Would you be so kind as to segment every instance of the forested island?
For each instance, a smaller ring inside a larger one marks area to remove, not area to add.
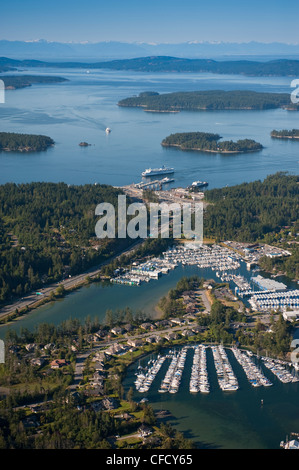
[[[172,134],[164,139],[161,144],[163,147],[177,147],[182,150],[192,150],[204,152],[223,153],[237,153],[254,152],[263,149],[263,146],[251,139],[243,139],[236,142],[232,141],[219,141],[222,137],[218,134],[199,132],[190,132],[188,133],[178,133]]]
[[[20,67],[44,67],[96,69],[131,70],[141,72],[162,72],[173,73],[182,72],[228,74],[237,74],[251,76],[299,76],[299,60],[280,59],[263,62],[246,60],[236,60],[218,61],[210,59],[193,59],[165,56],[151,56],[130,59],[124,59],[100,62],[84,63],[76,61],[60,62],[48,62],[37,60],[16,60],[4,57],[0,58],[0,68],[5,67],[6,69]]]
[[[277,131],[279,130],[274,130],[271,132],[271,136],[272,138],[291,139],[299,139],[299,129],[293,129],[291,130],[283,130]]]
[[[28,87],[34,84],[44,84],[61,83],[69,80],[62,77],[48,76],[21,75],[15,76],[11,76],[5,75],[7,76],[0,76],[0,79],[4,81],[5,89],[9,90],[13,90]]]
[[[42,151],[54,145],[54,140],[47,136],[42,135],[26,134],[0,132],[0,151],[14,151],[23,152]]]
[[[213,90],[207,91],[179,92],[161,94],[154,92],[145,92],[133,97],[124,99],[118,102],[118,106],[129,107],[142,107],[144,111],[163,112],[176,112],[184,110],[190,110],[194,111],[205,110],[263,110],[281,108],[298,110],[299,106],[291,103],[289,93],[269,93],[237,90],[233,91]]]

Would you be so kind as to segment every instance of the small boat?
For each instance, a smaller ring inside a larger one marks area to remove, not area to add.
[[[172,178],[166,177],[162,179],[161,182],[162,183],[166,184],[169,183],[176,181]]]
[[[106,134],[108,134],[112,131],[111,130],[108,126],[105,130]]]
[[[195,181],[192,183],[192,187],[203,187],[208,186],[208,183],[204,181]]]

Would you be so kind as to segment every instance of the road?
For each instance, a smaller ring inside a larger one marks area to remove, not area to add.
[[[83,379],[83,373],[85,361],[90,354],[91,354],[93,350],[88,350],[88,351],[78,354],[76,360],[73,383],[70,385],[69,390],[74,391],[78,387],[80,383]]]
[[[184,329],[191,329],[196,325],[185,325],[181,326],[169,327],[162,330],[155,330],[148,332],[141,333],[136,335],[128,336],[124,338],[119,338],[111,339],[108,341],[103,342],[77,355],[75,367],[74,378],[73,383],[69,386],[69,390],[75,391],[83,379],[84,364],[87,358],[93,353],[101,351],[104,352],[105,348],[110,347],[114,343],[122,342],[127,339],[128,340],[139,339],[146,338],[150,336],[157,335],[161,336]]]
[[[55,291],[59,286],[63,286],[66,290],[70,290],[78,286],[83,284],[87,276],[92,278],[97,276],[100,272],[103,266],[108,264],[115,259],[119,258],[123,254],[127,254],[136,249],[138,245],[145,241],[142,239],[137,241],[128,249],[124,250],[116,255],[115,255],[99,265],[97,267],[91,268],[83,273],[49,285],[45,287],[38,290],[39,294],[34,292],[10,304],[5,306],[0,309],[0,319],[9,315],[15,313],[16,309],[19,311],[27,307],[32,308],[36,306],[40,301],[46,299],[50,299],[50,295],[55,292]]]
[[[0,309],[0,319],[15,313],[16,309],[19,311],[25,309],[26,307],[30,308],[34,308],[41,300],[45,299],[49,300],[51,295],[59,286],[63,286],[66,290],[70,290],[84,283],[86,276],[90,276],[92,278],[98,275],[102,267],[124,254],[128,253],[135,249],[137,245],[144,242],[144,239],[137,241],[132,247],[112,257],[108,260],[95,267],[88,270],[83,273],[61,281],[53,283],[43,288],[38,291],[40,294],[33,292],[22,298],[17,300],[12,303],[5,306]],[[193,202],[192,207],[196,201],[194,201],[183,199],[176,195],[171,191],[159,191],[157,193],[160,202],[179,203]],[[143,190],[130,185],[120,188],[130,196],[139,200],[142,201],[142,196]],[[160,228],[160,231],[168,233],[169,227],[167,222]],[[197,200],[197,201],[201,199],[200,195]]]

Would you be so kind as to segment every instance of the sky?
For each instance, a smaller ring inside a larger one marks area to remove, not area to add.
[[[10,0],[2,3],[0,10],[0,39],[28,41],[42,39],[61,42],[93,42],[110,41],[164,43],[174,43],[194,41],[250,42],[248,41],[270,42],[299,43],[299,30],[298,26],[299,8],[299,0],[212,0],[208,1],[198,0],[50,0]]]

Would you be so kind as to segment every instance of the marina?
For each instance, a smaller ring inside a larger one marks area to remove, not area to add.
[[[158,356],[158,357],[155,361],[150,359],[148,362],[148,367],[149,367],[145,372],[139,371],[137,374],[137,378],[135,382],[136,390],[142,393],[148,392],[150,388],[152,383],[163,364],[166,358],[166,356]]]
[[[226,271],[239,269],[240,265],[241,257],[237,254],[228,249],[216,244],[209,246],[196,242],[192,244],[187,244],[183,247],[177,247],[169,249],[167,252],[163,253],[164,258],[168,263],[173,264],[181,263],[190,266],[195,265],[200,268],[210,268],[214,271]]]
[[[220,276],[218,271],[237,270],[240,266],[241,258],[227,249],[217,245],[210,247],[199,243],[195,243],[182,247],[171,248],[164,252],[161,257],[155,257],[148,261],[138,264],[134,263],[131,268],[120,274],[118,270],[115,272],[115,276],[111,278],[111,282],[130,285],[139,285],[143,282],[148,282],[153,279],[159,279],[163,274],[167,274],[174,269],[180,264],[184,266],[196,266],[199,268],[210,268],[214,271],[218,270],[216,274]]]
[[[198,242],[194,242],[170,248],[159,257],[155,257],[143,263],[134,263],[131,267],[121,274],[117,271],[110,281],[114,283],[124,284],[134,286],[140,286],[142,283],[160,279],[164,275],[168,274],[180,265],[184,267],[188,266],[203,269],[210,269],[215,272],[216,277],[222,282],[235,283],[234,293],[241,298],[247,297],[249,304],[254,311],[269,312],[272,310],[277,311],[285,311],[287,308],[292,309],[299,309],[299,289],[288,290],[287,285],[259,275],[247,278],[243,275],[234,271],[239,270],[244,259],[237,253],[220,245],[214,244],[210,246],[202,244]],[[249,270],[249,275],[253,272]]]
[[[201,448],[209,448],[217,443],[220,448],[231,448],[232,444],[240,449],[261,448],[278,448],[281,440],[293,429],[298,429],[298,382],[283,383],[280,379],[264,366],[263,357],[259,357],[250,351],[232,347],[224,347],[227,356],[238,382],[239,388],[235,391],[223,391],[219,385],[212,350],[214,344],[201,344],[189,345],[182,379],[177,393],[169,393],[167,388],[161,392],[161,384],[173,359],[173,366],[177,360],[180,347],[162,350],[158,353],[163,356],[167,356],[149,391],[145,393],[139,393],[135,388],[135,398],[137,402],[146,397],[156,412],[167,408],[177,421],[179,431],[188,432],[193,441]],[[199,351],[205,349],[206,366],[209,388],[209,393],[190,389],[191,377],[196,378],[196,367]],[[243,364],[248,364],[249,370],[254,364],[273,385],[262,384],[255,387],[248,379],[244,369],[237,359],[234,353],[234,348],[251,361]],[[129,389],[136,378],[138,362],[130,367],[124,384],[125,390]],[[290,367],[289,363],[280,364],[290,370],[296,376],[295,369]],[[175,365],[168,377],[168,381],[176,369]],[[150,355],[144,358],[144,365],[148,362]]]
[[[205,393],[209,393],[210,391],[207,368],[206,351],[206,346],[200,345],[195,347],[194,351],[193,362],[191,373],[189,389],[191,393],[199,393],[197,392]]]
[[[212,346],[212,351],[219,385],[222,391],[235,391],[239,388],[237,379],[229,362],[224,348],[220,345],[216,346]]]
[[[188,347],[184,347],[179,353],[174,352],[170,353],[172,355],[172,359],[166,374],[164,378],[161,383],[160,389],[158,390],[160,394],[161,393],[169,392],[170,393],[177,393],[180,385],[182,375],[184,368],[186,357]]]
[[[188,349],[193,353],[189,382],[189,393],[194,394],[200,393],[205,394],[210,394],[210,388],[209,373],[207,363],[207,351],[211,349],[213,360],[213,369],[215,370],[219,387],[222,392],[233,392],[240,389],[239,383],[230,361],[228,358],[227,351],[231,350],[235,358],[242,368],[250,385],[255,388],[260,387],[272,387],[273,383],[263,372],[260,365],[256,362],[259,359],[249,351],[242,351],[235,347],[229,348],[225,348],[221,345],[207,345],[201,344],[194,346],[185,346],[177,350],[173,349],[164,354],[159,354],[155,361],[150,359],[145,368],[138,367],[136,374],[135,387],[138,392],[143,393],[147,393],[166,359],[170,362],[158,390],[159,393],[166,393],[175,394],[179,391],[185,366]],[[286,369],[285,365],[291,368],[293,364],[286,364],[276,359],[263,357],[261,359],[266,368],[272,371],[279,380],[284,383],[294,383],[299,381],[295,367],[292,371]]]
[[[269,358],[265,358],[263,357],[262,359],[264,364],[267,369],[271,370],[271,371],[281,382],[286,383],[290,383],[297,382],[299,381],[298,377],[293,374],[283,365],[282,361],[274,359]]]
[[[228,282],[232,281],[236,284],[235,291],[236,292],[240,295],[240,294],[244,294],[243,295],[249,291],[251,291],[251,287],[250,283],[246,280],[244,276],[240,275],[223,273],[223,274],[218,276],[221,280],[223,282]],[[217,276],[220,273],[216,273]]]
[[[299,289],[280,292],[272,292],[262,293],[264,292],[255,293],[250,297],[249,302],[252,307],[254,311],[260,311],[283,310],[287,308],[298,309],[299,305]]]
[[[254,387],[258,387],[262,385],[265,386],[273,386],[272,382],[267,378],[265,376],[250,357],[251,354],[248,351],[245,353],[241,351],[236,348],[231,348],[237,360],[242,367],[250,384]]]

